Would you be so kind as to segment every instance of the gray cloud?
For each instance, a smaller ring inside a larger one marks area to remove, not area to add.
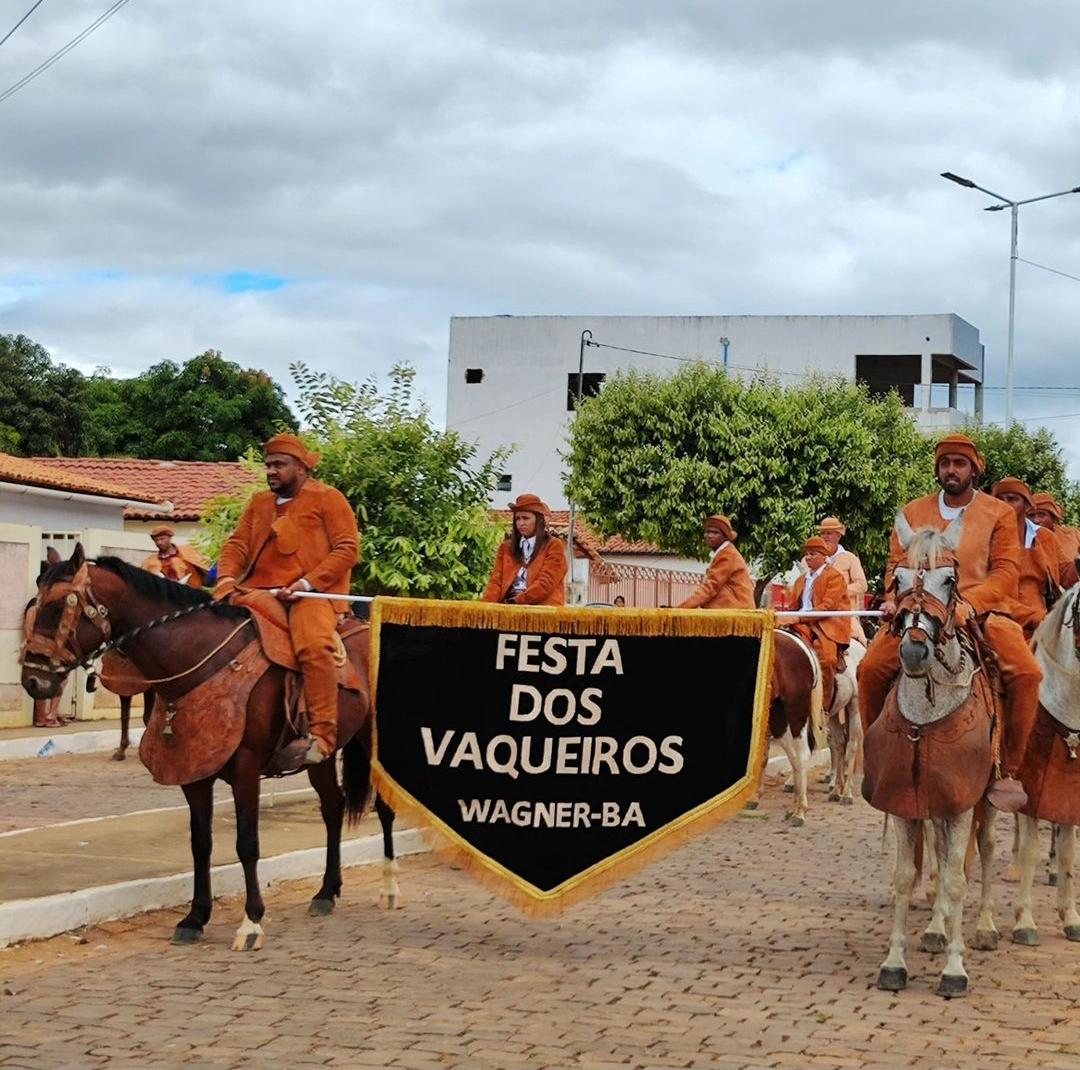
[[[1009,195],[1028,196],[1080,184],[1075,149],[1080,131],[1080,77],[1072,52],[1080,31],[1080,10],[1070,3],[828,4],[623,0],[527,5],[491,0],[354,4],[134,0],[100,31],[0,109],[0,188],[5,240],[0,251],[0,330],[27,332],[73,363],[131,371],[210,346],[279,375],[296,356],[354,378],[412,359],[437,413],[442,406],[448,316],[453,313],[846,313],[955,311],[981,328],[992,380],[1003,381],[1008,245],[1008,215],[983,213],[987,199],[936,177],[949,168]],[[1018,304],[1018,383],[1077,385],[1079,284],[1021,265]],[[43,6],[0,52],[0,83],[12,82],[98,15],[102,0]],[[1079,196],[1023,209],[1020,255],[1080,275]],[[198,280],[237,271],[263,272],[297,281],[275,290],[233,294]],[[1023,398],[1021,416],[1080,411],[1080,397]],[[1080,420],[1048,423],[1070,441]]]

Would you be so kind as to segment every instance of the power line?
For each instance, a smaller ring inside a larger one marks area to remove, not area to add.
[[[823,369],[813,372],[793,372],[770,368],[763,366],[753,367],[730,363],[725,365],[720,361],[712,360],[699,356],[674,355],[586,340],[586,347],[602,348],[635,354],[690,363],[703,363],[712,366],[758,373],[765,375],[782,375],[801,379],[812,377],[817,374],[830,374]],[[843,374],[837,370],[833,374]]]
[[[1080,282],[1080,276],[1073,275],[1026,259],[1018,256],[1017,260],[1040,269],[1072,280]]]
[[[36,0],[32,7],[27,11],[4,37],[0,39],[0,47],[4,44],[32,14],[44,0]]]
[[[32,71],[0,93],[0,104],[48,69],[89,36],[129,2],[129,0],[115,0],[117,1],[92,23],[61,48]]]
[[[464,424],[488,416],[493,415],[562,390],[563,387],[557,386],[534,395],[507,404],[485,412],[466,417],[448,426],[448,429],[459,427]]]

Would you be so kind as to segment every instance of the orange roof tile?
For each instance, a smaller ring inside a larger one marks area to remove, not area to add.
[[[54,459],[23,458],[0,452],[0,480],[25,485],[111,498],[168,504],[167,497],[163,494],[160,486],[144,487],[121,477],[113,479],[113,473],[100,476],[96,473],[71,470],[51,463]]]
[[[630,541],[614,536],[603,542],[600,549],[602,553],[632,555],[636,554],[649,555],[662,555],[670,553],[651,543],[640,541]]]
[[[252,482],[251,471],[239,462],[171,461],[130,458],[36,458],[34,463],[73,477],[116,481],[138,489],[139,493],[131,496],[147,501],[162,501],[173,505],[172,511],[155,511],[132,508],[125,510],[125,518],[136,520],[198,521],[207,503],[214,498]]]

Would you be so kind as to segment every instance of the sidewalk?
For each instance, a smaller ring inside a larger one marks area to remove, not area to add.
[[[86,754],[114,750],[120,743],[121,721],[117,719],[74,721],[62,727],[41,728],[28,726],[0,729],[0,761],[35,757],[43,747],[52,742],[47,752],[53,754]],[[142,713],[140,709],[133,711],[129,733],[133,751],[137,746],[143,730]]]

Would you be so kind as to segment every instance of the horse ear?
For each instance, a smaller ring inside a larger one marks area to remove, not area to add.
[[[70,559],[70,563],[74,570],[78,570],[86,561],[84,550],[81,542],[77,542],[72,555]]]
[[[895,529],[901,548],[906,551],[914,537],[915,533],[902,510],[897,512],[895,522]]]
[[[943,533],[943,538],[949,549],[955,552],[958,548],[962,533],[964,515],[962,511],[959,516],[952,520]]]

